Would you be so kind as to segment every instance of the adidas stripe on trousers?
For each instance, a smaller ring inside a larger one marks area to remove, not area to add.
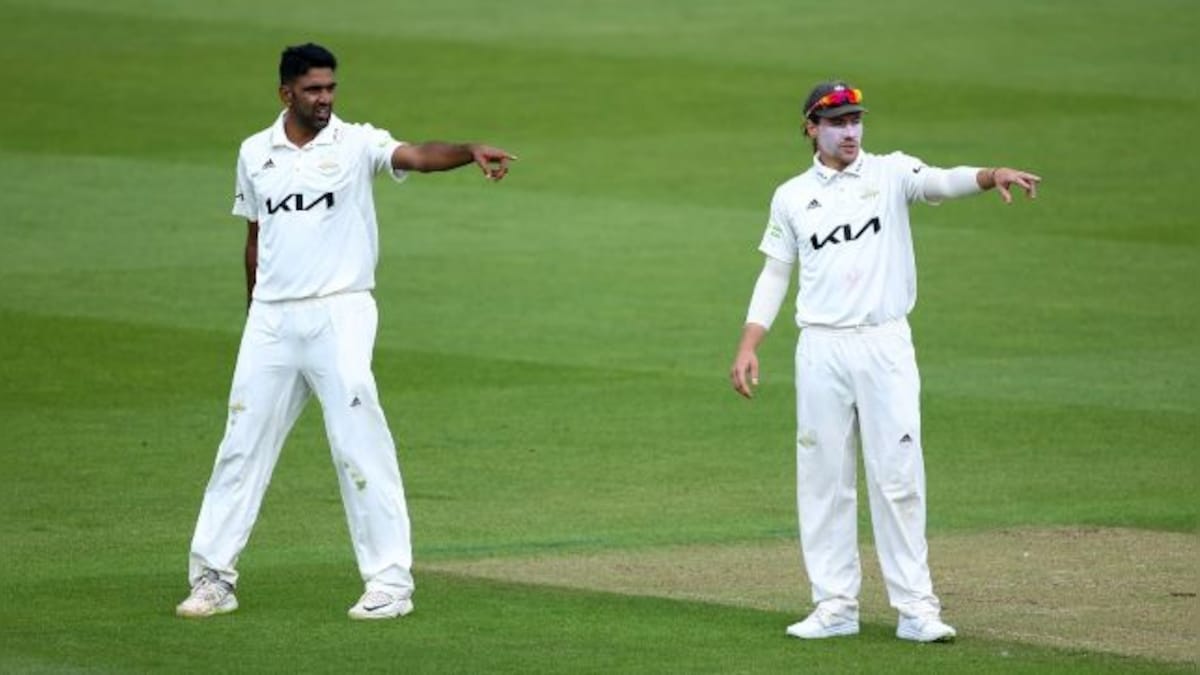
[[[241,341],[230,394],[227,426],[204,497],[191,547],[188,578],[194,584],[206,568],[215,570],[225,582],[237,584],[237,560],[248,539],[285,439],[312,393],[319,399],[354,550],[365,588],[409,595],[412,591],[410,525],[395,447],[379,399],[371,364],[377,326],[377,305],[369,292],[355,292],[313,299],[252,303]]]
[[[908,615],[938,614],[941,606],[933,591],[927,559],[926,528],[926,486],[921,445],[919,400],[920,382],[908,322],[902,319],[878,325],[852,328],[803,327],[796,354],[797,420],[797,495],[802,552],[815,603],[838,613],[857,611],[861,577],[857,537],[857,457],[860,438],[875,543],[891,606]]]

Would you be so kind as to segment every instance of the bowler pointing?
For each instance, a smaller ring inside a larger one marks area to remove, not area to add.
[[[384,171],[399,182],[410,172],[443,171],[475,163],[489,180],[503,179],[514,156],[490,146],[433,142],[409,145],[370,125],[345,122],[334,114],[336,58],[325,48],[311,43],[284,49],[279,67],[279,95],[284,109],[271,126],[245,140],[239,153],[233,213],[249,222],[245,254],[249,309],[232,383],[226,429],[202,503],[189,558],[190,595],[175,609],[180,617],[206,617],[236,610],[237,560],[251,532],[281,447],[311,394],[320,401],[350,534],[365,592],[348,611],[352,619],[388,619],[412,612],[413,583],[409,517],[395,447],[381,406],[371,366],[378,314],[372,292],[379,249],[372,179]]]

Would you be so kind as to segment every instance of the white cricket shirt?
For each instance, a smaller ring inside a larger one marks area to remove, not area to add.
[[[400,144],[386,131],[367,124],[349,124],[332,115],[329,124],[308,144],[299,148],[287,139],[283,124],[285,112],[268,128],[244,140],[239,153],[233,214],[259,223],[257,270],[253,298],[263,302],[319,297],[337,293],[370,290],[375,286],[374,273],[378,257],[378,232],[373,195],[373,176],[387,170],[398,182],[405,178],[404,172],[391,170],[391,154]]]
[[[926,167],[921,160],[898,152],[887,155],[874,155],[861,150],[855,162],[840,172],[823,165],[814,157],[814,166],[778,187],[772,199],[769,224],[759,248],[764,254],[790,264],[800,261],[796,319],[799,326],[815,325],[841,327],[875,324],[905,317],[916,303],[916,271],[907,205],[922,198],[921,173]]]

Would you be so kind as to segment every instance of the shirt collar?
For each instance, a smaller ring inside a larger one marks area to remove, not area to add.
[[[331,145],[340,136],[343,123],[335,114],[331,114],[329,123],[309,144],[314,145]],[[286,135],[284,122],[288,111],[284,110],[280,114],[271,128],[270,139],[273,147],[283,147],[293,145]]]
[[[855,161],[840,172],[822,164],[819,159],[819,154],[814,154],[813,159],[814,170],[820,180],[825,183],[833,180],[841,174],[845,174],[857,177],[861,177],[866,154],[861,148]]]

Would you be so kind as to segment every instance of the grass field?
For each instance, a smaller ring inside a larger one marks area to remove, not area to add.
[[[0,135],[0,565],[0,672],[381,671],[438,672],[1193,672],[1200,660],[1196,566],[1126,609],[1181,616],[1175,652],[1134,657],[1121,648],[1031,641],[971,629],[945,649],[899,643],[889,611],[869,613],[859,638],[811,645],[783,638],[783,628],[808,610],[800,573],[760,580],[797,601],[789,609],[655,593],[570,587],[526,574],[539,558],[567,561],[719,549],[729,558],[795,537],[791,355],[796,333],[784,314],[762,350],[764,387],[751,404],[729,392],[725,375],[761,258],[756,251],[772,189],[809,163],[796,108],[813,81],[840,74],[866,90],[868,150],[902,149],[933,164],[1020,165],[1046,177],[1040,199],[1003,207],[993,195],[914,212],[921,298],[912,318],[922,372],[933,574],[970,588],[972,567],[938,568],[939,541],[1076,527],[1197,538],[1200,411],[1200,243],[1195,214],[1200,5],[1182,0],[1033,2],[801,3],[765,0],[343,2],[120,0],[0,0],[0,47],[11,93]],[[493,186],[470,170],[378,186],[382,249],[376,374],[400,451],[414,524],[418,611],[402,621],[359,626],[344,617],[360,590],[317,405],[310,406],[289,441],[241,567],[240,611],[210,622],[182,622],[171,611],[184,594],[187,545],[219,437],[244,307],[240,256],[245,227],[228,214],[237,144],[277,113],[274,72],[281,47],[313,38],[340,56],[338,113],[412,139],[487,140],[521,155],[511,178]],[[668,590],[686,590],[705,560],[682,560]],[[470,565],[509,563],[511,576],[472,574]],[[1034,569],[1025,582],[1051,596],[1054,579]],[[983,601],[1011,614],[1013,600],[1000,593]],[[1159,552],[1150,545],[1136,561],[1152,568]]]

